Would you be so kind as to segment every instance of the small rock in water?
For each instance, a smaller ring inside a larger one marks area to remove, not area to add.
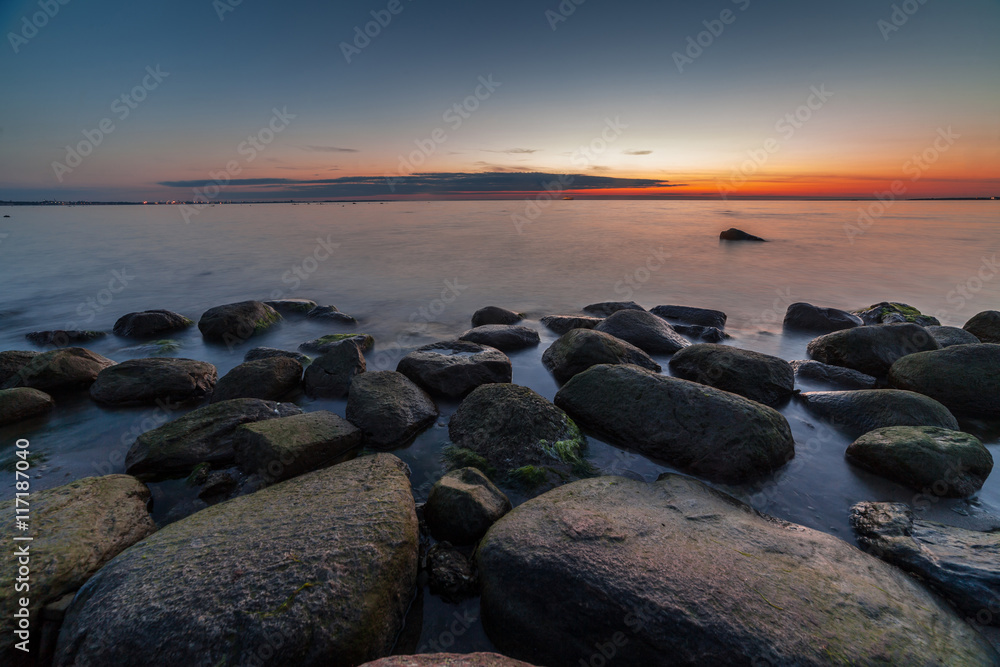
[[[434,423],[438,415],[438,408],[428,394],[404,375],[394,371],[364,372],[354,377],[351,384],[346,411],[347,419],[362,430],[366,445],[378,449],[390,449],[407,445],[419,434]]]
[[[626,309],[616,312],[595,327],[595,331],[606,333],[629,343],[650,354],[672,354],[690,345],[690,343],[678,334],[665,320],[649,312]]]
[[[720,240],[737,241],[752,241],[763,242],[765,239],[750,234],[741,230],[735,228],[731,228],[720,233]]]
[[[845,311],[832,308],[822,308],[806,303],[800,302],[789,305],[784,316],[783,325],[784,329],[814,332],[823,334],[863,326],[864,322],[859,316]]]
[[[543,353],[542,360],[546,368],[550,370],[557,381],[563,384],[577,374],[597,364],[631,364],[657,372],[661,371],[661,366],[639,348],[609,334],[589,329],[572,329],[557,340]]]
[[[307,299],[292,298],[286,299],[264,301],[264,303],[273,308],[280,313],[299,314],[306,314],[318,306],[317,302]]]
[[[105,332],[97,331],[91,331],[73,330],[69,331],[59,330],[51,331],[39,331],[26,334],[25,338],[36,345],[45,346],[66,347],[72,343],[78,343],[85,342],[101,338],[107,335]]]
[[[752,351],[722,345],[702,343],[693,345],[677,352],[669,362],[670,370],[675,376],[737,394],[771,407],[779,407],[787,403],[794,391],[794,372],[789,363],[780,358]]]
[[[458,339],[496,348],[503,351],[513,351],[538,345],[540,341],[539,333],[530,327],[515,325],[481,325],[462,334]]]
[[[117,320],[113,328],[114,334],[119,336],[141,338],[157,336],[165,333],[184,329],[193,325],[193,321],[183,316],[168,310],[161,309],[130,313],[123,316]]]
[[[835,427],[856,438],[875,429],[892,426],[934,426],[958,431],[959,427],[957,420],[944,405],[926,396],[914,392],[889,389],[874,389],[870,390],[806,392],[798,394],[798,398],[809,412],[828,421]]]
[[[322,354],[332,351],[336,347],[343,344],[350,344],[358,347],[361,352],[366,352],[372,349],[374,342],[374,338],[368,334],[342,334],[330,334],[303,343],[299,345],[299,349],[315,352]]]
[[[313,319],[322,319],[347,324],[357,324],[357,320],[351,316],[341,312],[334,306],[318,306],[307,313],[307,317]]]
[[[652,308],[650,312],[672,323],[676,322],[689,325],[695,325],[705,327],[712,327],[722,330],[725,326],[728,316],[722,311],[686,306],[662,305]]]
[[[981,312],[975,315],[967,322],[963,325],[963,329],[974,335],[983,343],[1000,344],[1000,311],[991,310]]]
[[[102,370],[90,388],[90,395],[97,402],[108,405],[131,405],[154,404],[158,401],[185,403],[202,399],[213,391],[217,380],[217,369],[211,364],[190,359],[168,358],[146,358],[126,361]]]
[[[259,347],[249,350],[244,356],[244,362],[277,357],[287,357],[295,360],[304,366],[311,361],[310,357],[301,353],[266,347]]]
[[[893,387],[918,392],[934,399],[956,412],[972,416],[991,418],[1000,417],[1000,345],[994,344],[954,345],[945,349],[917,353],[902,357],[893,364],[889,372],[889,382]]]
[[[603,318],[595,317],[569,316],[548,316],[540,318],[542,324],[559,335],[563,335],[573,329],[592,329],[600,323]]]
[[[813,359],[825,363],[850,368],[872,376],[884,377],[894,362],[903,357],[917,352],[941,349],[939,344],[922,326],[907,323],[882,326],[864,326],[830,333],[816,338],[809,342],[807,350]]]
[[[440,596],[445,602],[454,603],[478,595],[478,580],[473,567],[467,558],[459,551],[445,541],[434,545],[428,551],[426,555],[426,567],[429,577],[429,587],[432,594]]]
[[[205,339],[230,345],[239,344],[266,330],[281,320],[281,315],[271,307],[259,301],[245,301],[215,307],[210,309],[203,314],[198,324],[199,329]]]
[[[0,426],[9,424],[44,415],[51,411],[55,405],[51,396],[39,390],[25,387],[0,390]]]
[[[508,325],[515,324],[523,319],[523,314],[518,313],[496,306],[487,306],[476,311],[472,317],[472,326],[477,327],[488,325]]]
[[[418,348],[401,359],[397,367],[398,371],[433,394],[438,394],[453,398],[464,397],[481,384],[496,383],[510,383],[512,376],[512,368],[509,358],[498,349],[469,342],[456,340],[435,343]]]
[[[247,362],[235,367],[219,380],[212,394],[210,402],[215,403],[221,401],[239,398],[253,398],[272,401],[282,399],[298,389],[303,373],[302,365],[294,359],[284,356],[276,356]]]
[[[874,389],[878,381],[875,377],[844,367],[831,365],[812,360],[795,360],[789,362],[793,369],[798,383],[811,382],[825,384],[838,389]]]
[[[114,361],[84,348],[73,347],[54,350],[35,355],[18,368],[17,372],[7,378],[2,388],[12,388],[22,386],[38,389],[50,393],[86,389],[92,385],[102,370],[115,365]]]
[[[320,356],[306,369],[304,379],[304,388],[309,395],[331,398],[339,398],[347,395],[354,377],[365,372],[367,367],[365,358],[358,346],[349,341],[342,341]]]
[[[717,343],[732,338],[729,334],[715,327],[710,327],[697,325],[677,324],[676,323],[671,325],[676,332],[690,339],[698,339],[712,343]]]
[[[864,309],[853,311],[868,325],[878,325],[902,323],[910,323],[925,326],[940,325],[940,321],[935,317],[924,315],[917,309],[906,304],[894,302],[881,302]]]
[[[644,311],[645,309],[637,303],[632,300],[627,302],[601,302],[588,305],[583,308],[584,312],[604,318],[609,316],[621,310],[633,310]]]
[[[462,468],[447,473],[432,487],[424,510],[427,523],[432,535],[437,539],[460,545],[474,545],[493,524],[511,509],[511,502],[482,472],[474,468]]]
[[[0,352],[0,388],[14,376],[34,358],[41,353],[34,351],[11,350]]]

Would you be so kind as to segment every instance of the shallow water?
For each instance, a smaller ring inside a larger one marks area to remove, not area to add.
[[[259,345],[296,349],[299,343],[331,332],[364,331],[376,337],[368,369],[391,369],[410,348],[460,335],[477,307],[496,304],[526,313],[543,338],[539,348],[512,353],[513,380],[551,399],[559,387],[539,363],[542,351],[558,337],[537,322],[544,315],[577,313],[589,302],[634,299],[648,308],[662,304],[693,305],[727,311],[731,344],[791,359],[803,359],[809,336],[782,334],[780,324],[786,305],[797,300],[851,310],[884,300],[905,301],[957,327],[978,311],[1000,308],[1000,274],[991,268],[1000,249],[1000,202],[896,202],[859,235],[858,212],[868,202],[628,202],[579,200],[542,204],[539,215],[518,230],[510,215],[527,215],[524,201],[213,206],[186,223],[176,207],[0,207],[0,264],[0,349],[38,349],[23,338],[30,330],[79,328],[109,330],[122,313],[164,307],[197,319],[208,307],[248,299],[305,297],[358,317],[358,328],[293,317],[235,350],[203,341],[195,327],[175,337],[181,348],[171,355],[213,362],[222,375],[240,362],[246,350]],[[763,484],[724,488],[768,513],[854,541],[847,520],[848,507],[861,500],[891,500],[929,505],[922,514],[946,523],[983,527],[996,524],[1000,509],[1000,474],[994,473],[974,499],[927,502],[911,491],[849,466],[842,456],[850,439],[810,417],[794,402],[783,408],[796,440],[796,459]],[[33,491],[86,476],[123,471],[124,455],[136,435],[180,414],[148,408],[105,409],[83,396],[61,399],[51,417],[0,428],[0,461],[11,463],[15,438],[30,438],[35,455]],[[456,402],[442,401],[439,423],[397,454],[412,467],[414,492],[421,502],[443,470],[439,455]],[[603,471],[651,480],[671,468],[591,438],[590,461]],[[458,612],[478,617],[478,600],[453,607],[425,593],[419,647],[441,639]],[[157,522],[173,520],[203,506],[180,481],[152,485]],[[118,361],[148,356],[149,349],[110,335],[85,346]],[[488,648],[489,643],[476,620],[446,648],[461,651]],[[980,436],[1000,461],[1000,424],[966,421],[962,427]],[[733,226],[767,238],[769,243],[719,243],[718,231]],[[345,401],[299,399],[306,409],[328,409],[344,415]],[[14,477],[5,473],[0,487],[9,498]]]

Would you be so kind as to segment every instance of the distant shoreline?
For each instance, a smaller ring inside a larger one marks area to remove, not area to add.
[[[876,201],[878,197],[862,198],[806,197],[731,197],[724,199],[714,197],[618,197],[574,195],[575,199],[581,201],[767,201]],[[436,198],[420,199],[351,199],[329,200],[249,200],[212,202],[212,205],[293,204],[366,203],[402,203],[425,202],[474,201],[508,201],[524,199],[524,197],[506,197],[501,198],[451,199]],[[0,201],[0,207],[7,206],[168,206],[193,205],[204,202],[184,201],[154,202],[122,201],[47,201]],[[898,201],[996,201],[998,197],[951,197],[902,199]]]

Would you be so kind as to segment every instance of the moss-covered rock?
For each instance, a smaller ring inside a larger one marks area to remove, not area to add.
[[[926,396],[914,392],[889,389],[807,392],[799,394],[798,398],[809,412],[829,422],[835,427],[856,438],[872,430],[893,426],[933,426],[957,431],[959,427],[957,420],[944,405]]]
[[[258,301],[245,301],[214,307],[203,313],[198,324],[199,329],[206,340],[224,343],[231,346],[240,344],[269,328],[281,320],[281,315],[272,307]]]
[[[889,382],[893,387],[918,392],[939,401],[954,412],[987,418],[1000,417],[1000,344],[979,344],[951,346],[946,349],[909,355],[895,362],[889,371]]]
[[[609,334],[588,329],[572,329],[562,336],[544,351],[542,358],[543,364],[550,370],[557,381],[562,383],[593,366],[600,364],[631,364],[659,372],[662,367],[640,349]]]
[[[238,398],[255,398],[265,400],[279,400],[287,397],[298,389],[303,375],[302,365],[294,359],[284,356],[277,356],[243,363],[232,369],[217,382],[211,397],[211,403]]]
[[[884,377],[893,363],[904,356],[919,352],[940,349],[940,345],[923,327],[913,324],[895,324],[886,326],[864,326],[835,332],[813,339],[806,348],[813,359],[825,363],[850,368],[875,377]]]
[[[491,525],[511,509],[511,502],[483,473],[475,468],[464,468],[447,473],[435,483],[430,492],[424,511],[428,526],[436,539],[459,545],[474,544],[483,536]]]
[[[126,361],[103,369],[89,389],[92,399],[102,404],[120,406],[178,402],[182,403],[200,400],[212,392],[217,380],[217,369],[211,364],[190,359],[170,358],[145,358]]]
[[[35,355],[6,380],[2,388],[27,387],[38,389],[50,393],[86,389],[92,385],[101,371],[116,364],[111,360],[84,348],[62,348]]]
[[[51,396],[39,390],[23,387],[0,390],[0,426],[9,424],[46,414],[54,408],[54,402]]]
[[[911,323],[923,326],[929,326],[940,325],[940,321],[935,317],[923,314],[916,308],[907,304],[895,302],[880,302],[867,308],[854,311],[867,325],[878,325],[902,323]]]

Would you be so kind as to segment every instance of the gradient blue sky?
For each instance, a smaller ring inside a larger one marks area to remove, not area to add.
[[[8,34],[21,32],[23,19],[41,10],[35,2],[3,2],[0,17],[5,38],[0,50],[0,199],[192,199],[195,186],[235,161],[250,184],[230,183],[218,199],[406,195],[453,196],[461,192],[516,193],[532,189],[532,179],[495,173],[527,172],[586,174],[572,185],[596,191],[716,196],[726,186],[734,196],[767,195],[867,196],[905,178],[910,196],[980,196],[1000,194],[1000,5],[996,0],[928,0],[886,40],[877,22],[893,15],[893,2],[850,0],[835,3],[749,0],[709,2],[584,2],[553,31],[545,11],[558,11],[559,2],[516,0],[501,3],[401,0],[402,11],[348,64],[340,46],[389,2],[267,2],[244,0],[220,18],[213,0],[145,2],[71,0],[15,53]],[[736,19],[681,73],[671,56],[728,8]],[[116,128],[60,182],[52,166],[106,117]],[[170,73],[124,121],[112,111],[112,102],[141,82],[148,65]],[[239,145],[267,125],[276,107],[296,116],[250,163]],[[502,84],[456,129],[442,115],[475,91],[480,76]],[[834,93],[790,136],[776,124],[806,102],[814,85]],[[422,164],[400,168],[400,160],[439,127],[447,137]],[[931,163],[913,168],[912,156],[932,148],[939,129],[951,127],[957,137]],[[582,157],[579,149],[600,138],[609,118],[628,126],[603,149]],[[491,175],[400,179],[391,190],[384,178],[404,172]],[[778,144],[761,165],[745,162],[771,138]]]

